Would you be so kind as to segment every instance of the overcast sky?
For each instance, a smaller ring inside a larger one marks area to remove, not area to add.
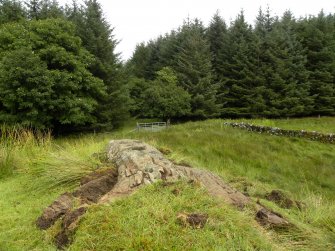
[[[253,24],[260,6],[266,8],[268,4],[274,15],[281,15],[284,11],[289,9],[294,13],[296,17],[308,15],[310,14],[315,15],[322,9],[327,13],[335,13],[335,1],[329,0],[232,0],[227,1],[223,0],[127,0],[99,0],[102,5],[105,15],[112,26],[115,27],[114,34],[120,42],[116,50],[122,53],[122,59],[128,59],[132,54],[136,45],[143,41],[147,41],[178,27],[182,24],[183,20],[189,16],[191,18],[199,18],[207,25],[214,13],[218,10],[228,24],[243,8],[248,22]],[[59,0],[61,4],[68,2],[68,0]]]

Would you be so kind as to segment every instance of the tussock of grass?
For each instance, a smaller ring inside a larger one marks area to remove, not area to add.
[[[204,189],[182,182],[167,187],[160,183],[145,188],[128,198],[116,202],[109,206],[98,206],[91,208],[79,228],[75,237],[75,241],[69,250],[268,250],[276,248],[268,239],[263,237],[262,229],[257,224],[252,217],[245,212],[238,212],[233,208],[223,204],[208,196]],[[196,229],[180,226],[177,222],[177,216],[178,212],[200,212],[209,214],[209,220],[203,229]],[[173,193],[177,188],[179,192],[178,196]]]
[[[28,163],[25,162],[29,161],[30,156],[36,149],[40,149],[49,147],[51,140],[51,135],[50,131],[41,131],[15,126],[10,127],[3,124],[0,128],[0,179],[10,176],[16,172],[25,169],[22,167]]]

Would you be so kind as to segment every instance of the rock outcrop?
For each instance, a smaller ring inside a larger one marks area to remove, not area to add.
[[[43,229],[50,227],[56,220],[62,217],[62,231],[57,235],[56,242],[60,248],[67,244],[70,240],[69,236],[74,230],[82,215],[86,212],[86,208],[89,204],[96,203],[107,203],[121,197],[127,196],[136,190],[146,185],[149,185],[158,181],[170,182],[174,182],[181,179],[191,182],[197,182],[207,189],[209,194],[223,200],[224,202],[235,206],[239,209],[243,209],[245,206],[250,205],[256,210],[255,215],[256,220],[262,225],[266,225],[272,227],[284,227],[290,225],[282,216],[267,209],[263,206],[254,202],[248,197],[231,187],[218,176],[208,171],[185,166],[176,165],[155,148],[141,141],[135,140],[114,140],[109,143],[107,154],[107,160],[116,168],[94,173],[83,179],[81,186],[74,193],[63,195],[46,209],[37,221],[37,226]],[[72,208],[74,199],[79,199],[80,203],[78,209]],[[190,219],[196,218],[192,216]]]

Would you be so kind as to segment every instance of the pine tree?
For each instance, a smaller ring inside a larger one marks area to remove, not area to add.
[[[39,19],[56,18],[62,18],[64,17],[64,13],[63,8],[59,6],[59,4],[57,0],[42,0],[41,3],[41,7],[39,15]]]
[[[205,36],[205,29],[202,23],[197,19],[192,22],[188,20],[181,29],[179,35],[182,39],[182,43],[179,49],[180,52],[176,55],[175,62],[175,68],[182,86],[191,96],[191,112],[193,117],[204,118],[218,116],[220,112],[220,107],[216,102],[217,85],[212,83],[212,76],[211,72],[212,70],[210,48]]]
[[[263,114],[266,116],[274,117],[278,117],[282,115],[282,112],[280,108],[280,103],[282,98],[280,94],[286,84],[279,71],[278,70],[281,64],[281,61],[278,57],[277,53],[278,47],[277,49],[276,39],[274,35],[274,23],[277,22],[278,17],[272,17],[268,7],[265,13],[260,9],[259,13],[256,19],[255,31],[258,41],[258,48],[257,53],[258,63],[261,80],[264,87],[263,97],[266,105],[266,109]]]
[[[302,46],[296,35],[296,23],[292,13],[290,11],[286,11],[281,20],[275,23],[273,28],[272,35],[276,45],[274,53],[276,57],[278,67],[276,70],[284,82],[283,87],[277,90],[280,97],[276,103],[276,108],[278,111],[280,116],[296,116],[307,115],[311,110],[313,101],[309,94],[310,85],[308,81],[309,74],[305,67],[307,60]]]
[[[31,1],[26,1],[25,3],[27,7],[28,16],[31,20],[35,19],[39,19],[40,15],[41,8],[41,0],[29,0]]]
[[[299,33],[302,39],[302,42],[307,51],[307,62],[306,67],[309,72],[309,80],[311,84],[311,94],[314,98],[314,108],[312,113],[318,115],[335,115],[335,87],[334,76],[335,54],[334,25],[331,16],[326,16],[322,10],[317,17],[311,17],[302,21],[300,25],[300,31]]]
[[[207,30],[206,35],[210,45],[210,49],[212,57],[212,62],[211,60],[213,71],[213,80],[218,83],[224,78],[224,74],[223,69],[224,64],[227,60],[228,53],[227,53],[226,49],[228,45],[227,30],[227,26],[225,22],[219,14],[220,13],[216,12],[212,19],[210,24]]]
[[[26,17],[25,11],[20,1],[12,0],[0,0],[0,24],[2,24],[12,22],[18,22],[24,20]]]
[[[150,62],[151,52],[150,48],[144,43],[139,43],[141,44],[137,44],[135,50],[131,59],[127,62],[126,67],[131,74],[132,75],[138,78],[150,79],[151,71],[152,71],[149,62]]]
[[[260,78],[259,79],[258,69],[256,39],[250,26],[246,23],[243,11],[242,11],[233,22],[229,30],[228,37],[226,60],[223,65],[223,82],[220,91],[221,101],[223,105],[223,109],[222,116],[229,117],[245,117],[256,116],[262,114],[265,108],[263,97],[264,87]]]
[[[64,18],[65,15],[62,7],[60,7],[58,1],[54,0],[29,0],[31,1],[26,1],[26,5],[28,9],[28,16],[31,20],[35,19],[36,20],[52,18]]]
[[[108,98],[100,101],[101,106],[97,115],[99,119],[99,127],[112,127],[119,126],[122,121],[124,121],[127,116],[128,110],[128,95],[122,71],[121,70],[121,63],[119,59],[119,55],[114,51],[117,44],[113,34],[113,29],[106,20],[103,14],[102,8],[97,0],[87,0],[79,10],[73,5],[73,12],[71,15],[71,11],[67,10],[67,15],[73,18],[69,19],[76,24],[77,31],[77,35],[82,39],[83,45],[94,57],[94,63],[90,65],[90,70],[94,76],[102,79],[107,89]]]

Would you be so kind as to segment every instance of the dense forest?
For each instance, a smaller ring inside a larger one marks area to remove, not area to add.
[[[174,91],[189,97],[179,101],[181,105],[173,104],[180,108],[165,116],[185,116],[198,118],[221,117],[292,117],[322,115],[335,115],[335,15],[326,15],[322,10],[316,17],[312,16],[296,20],[290,11],[286,11],[282,17],[271,16],[270,9],[264,11],[260,9],[254,25],[247,24],[242,11],[228,26],[218,13],[214,15],[208,27],[204,26],[200,20],[186,20],[183,25],[167,34],[149,42],[138,45],[131,60],[127,64],[128,72],[132,73],[132,86],[130,90],[131,97],[140,105],[133,108],[133,114],[150,115],[154,116],[159,114],[150,114],[152,105],[147,108],[148,101],[154,92],[158,98],[155,103],[168,105],[163,94],[154,91],[161,81],[159,75],[163,69],[169,68],[171,77],[175,78],[176,88],[183,88],[184,92]],[[179,102],[171,96],[171,101]]]
[[[61,6],[54,0],[32,0],[28,1],[0,0],[0,123],[25,125],[41,129],[50,128],[57,132],[88,129],[108,129],[117,127],[130,116],[147,118],[202,119],[217,117],[272,117],[292,117],[326,115],[335,115],[335,15],[321,12],[317,15],[297,19],[289,10],[280,17],[272,16],[270,9],[260,11],[253,26],[246,21],[242,10],[229,25],[216,12],[207,28],[199,19],[187,19],[179,28],[148,42],[138,44],[131,59],[123,63],[115,50],[117,43],[112,26],[107,22],[101,6],[97,0],[86,0],[82,5],[74,1],[71,5]]]

